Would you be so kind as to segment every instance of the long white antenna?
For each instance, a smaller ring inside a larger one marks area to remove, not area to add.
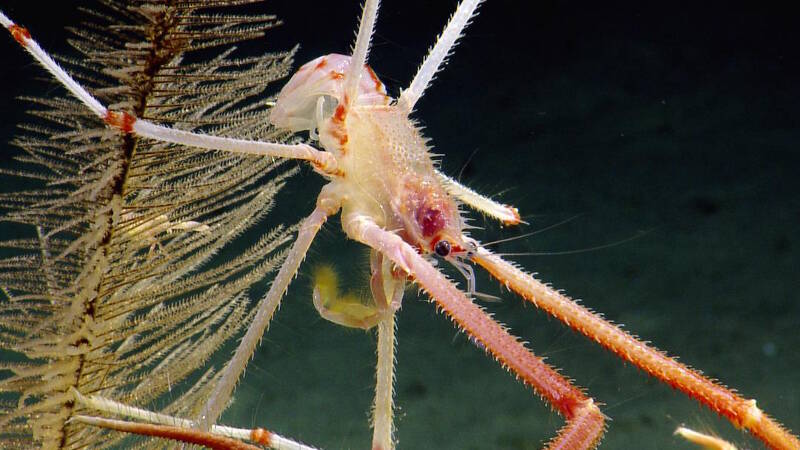
[[[460,4],[443,31],[419,68],[417,73],[408,88],[403,90],[398,100],[398,106],[410,113],[416,103],[432,80],[434,76],[444,65],[449,55],[471,19],[476,13],[476,9],[483,0],[464,0]]]

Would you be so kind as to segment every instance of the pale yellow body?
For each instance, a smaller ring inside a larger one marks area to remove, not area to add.
[[[439,240],[447,240],[456,249],[466,249],[462,240],[462,223],[457,204],[446,191],[438,174],[426,141],[405,108],[400,107],[387,96],[383,85],[368,66],[363,66],[355,101],[347,101],[343,76],[350,68],[350,56],[331,54],[311,61],[302,66],[282,90],[271,118],[274,125],[297,131],[309,131],[312,137],[318,137],[320,146],[333,155],[336,161],[336,171],[324,172],[331,180],[326,192],[342,210],[343,217],[354,215],[367,216],[384,229],[396,232],[407,242],[428,254]]]
[[[461,222],[456,203],[446,193],[435,175],[434,164],[425,139],[411,120],[396,106],[369,106],[356,106],[347,113],[343,125],[333,116],[320,127],[320,142],[325,149],[335,153],[342,175],[333,179],[332,186],[342,199],[342,211],[345,216],[354,213],[370,216],[380,226],[387,230],[401,231],[405,240],[425,251],[430,251],[429,242],[444,233],[452,240],[461,235]],[[426,234],[417,218],[425,209],[441,211],[443,228],[435,230],[436,236]],[[347,141],[343,144],[338,140],[342,127],[346,131]]]

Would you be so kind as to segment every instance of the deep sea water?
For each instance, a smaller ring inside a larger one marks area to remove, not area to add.
[[[573,219],[532,237],[500,245],[498,251],[543,253],[585,249],[575,254],[514,257],[520,264],[642,338],[739,391],[796,432],[800,432],[800,309],[798,271],[800,267],[800,181],[797,32],[782,11],[748,11],[710,5],[692,9],[621,2],[602,6],[543,2],[522,13],[519,2],[488,0],[453,57],[419,105],[419,115],[446,171],[474,188],[518,206],[529,225],[507,230],[477,218],[475,236],[483,240],[509,237]],[[342,329],[319,318],[311,303],[308,275],[313,263],[332,262],[357,289],[366,288],[366,251],[345,241],[334,220],[324,231],[265,338],[224,421],[238,425],[259,424],[323,448],[368,448],[368,415],[372,394],[374,334]],[[562,420],[476,348],[410,289],[398,318],[397,423],[400,448],[537,448],[560,428]],[[501,303],[486,305],[502,321],[597,400],[612,419],[602,449],[692,448],[671,435],[681,423],[721,435],[749,449],[759,445],[691,400],[649,378],[506,292]],[[384,0],[370,63],[394,94],[405,85],[456,2],[430,7],[427,2]],[[298,64],[324,53],[347,53],[360,8],[355,2],[337,6],[274,1],[259,7],[279,14],[287,23],[258,49],[278,50],[302,42]],[[4,86],[2,139],[7,142],[21,116],[12,97],[26,93],[28,78],[44,75],[6,40],[0,53],[23,70],[0,74]],[[57,32],[75,13],[37,14],[34,2],[17,2],[3,9],[27,26],[50,48],[65,50]],[[269,220],[294,221],[311,208],[319,182],[309,170],[287,190],[283,206]],[[479,289],[496,294],[496,284],[481,277]],[[590,249],[632,237],[637,238],[608,248]]]

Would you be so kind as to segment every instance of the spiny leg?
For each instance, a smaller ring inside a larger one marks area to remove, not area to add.
[[[729,389],[717,384],[660,351],[647,345],[596,314],[542,283],[513,265],[480,246],[472,257],[473,261],[484,268],[504,285],[538,307],[651,375],[680,390],[725,417],[737,427],[744,427],[772,448],[790,450],[800,449],[800,441],[759,409],[754,400],[746,400]]]
[[[240,376],[243,372],[290,283],[294,277],[311,244],[317,233],[329,216],[338,210],[338,203],[333,202],[327,197],[325,188],[323,188],[314,211],[302,222],[296,239],[278,273],[272,283],[269,290],[259,303],[257,307],[257,312],[245,335],[240,342],[233,357],[226,366],[222,376],[218,381],[206,402],[202,416],[199,421],[202,428],[207,429],[214,423],[227,405],[227,402]]]
[[[394,432],[393,417],[394,404],[393,402],[394,380],[395,312],[390,310],[385,313],[378,323],[378,338],[375,395],[372,411],[373,421],[373,431],[372,450],[394,450],[393,430]]]
[[[408,88],[403,90],[397,102],[399,107],[409,113],[413,110],[416,103],[423,94],[435,75],[444,65],[446,59],[454,47],[482,0],[462,0],[443,31],[419,68],[414,78]]]
[[[437,72],[442,68],[470,20],[476,15],[476,11],[482,0],[462,0],[443,31],[419,68],[408,88],[403,90],[397,102],[399,108],[410,114],[416,103],[421,97]],[[474,209],[490,216],[508,225],[515,225],[520,223],[520,217],[517,209],[511,206],[500,204],[466,187],[437,170],[436,175],[440,182],[447,192]]]
[[[605,417],[591,399],[531,352],[515,337],[472,302],[414,249],[398,236],[379,227],[368,217],[356,214],[350,214],[342,218],[343,227],[349,236],[369,246],[383,254],[414,279],[462,330],[474,338],[502,365],[510,370],[549,402],[551,406],[566,418],[567,423],[550,443],[549,448],[581,450],[595,448],[604,431]]]
[[[202,431],[167,425],[161,425],[135,422],[91,416],[77,415],[70,420],[85,424],[128,433],[162,438],[186,443],[199,445],[214,450],[258,450],[261,448],[225,436],[221,436]]]
[[[143,120],[137,119],[124,112],[120,113],[109,111],[104,119],[106,123],[125,132],[160,141],[210,150],[218,150],[232,153],[303,160],[310,162],[318,170],[324,174],[334,174],[338,171],[335,157],[330,153],[318,150],[306,144],[284,144],[215,136],[189,132],[159,125]],[[132,121],[131,126],[126,122]]]
[[[179,130],[155,124],[135,117],[128,113],[109,110],[66,72],[33,40],[28,30],[16,24],[0,11],[0,24],[7,28],[16,41],[30,54],[72,94],[108,125],[125,133],[156,140],[211,150],[218,150],[234,153],[307,160],[320,172],[328,174],[336,174],[336,160],[331,154],[317,150],[307,144],[281,144],[213,136]]]
[[[394,390],[395,336],[395,312],[401,303],[405,287],[405,275],[396,274],[392,269],[392,262],[384,258],[382,254],[373,250],[371,254],[370,261],[372,275],[370,286],[377,308],[381,312],[381,317],[378,323],[378,338],[375,395],[372,411],[373,417],[373,433],[372,450],[391,450],[395,447],[393,418],[394,406],[393,398]]]

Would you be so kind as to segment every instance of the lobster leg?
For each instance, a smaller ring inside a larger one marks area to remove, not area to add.
[[[395,263],[398,268],[406,272],[461,329],[475,340],[504,367],[511,371],[526,384],[530,386],[566,419],[567,423],[550,443],[548,448],[581,450],[595,448],[605,429],[605,417],[591,399],[528,349],[502,325],[495,321],[400,237],[379,227],[369,217],[357,214],[350,214],[343,217],[343,227],[349,236],[373,248]]]
[[[326,191],[324,187],[314,211],[302,222],[296,239],[265,297],[259,302],[257,312],[246,333],[241,340],[234,355],[225,367],[223,375],[217,383],[206,402],[202,416],[199,421],[202,428],[207,430],[215,422],[226,406],[232,392],[251,357],[290,283],[293,279],[310,246],[318,231],[326,221],[328,216],[337,210],[339,205],[326,197]]]
[[[608,321],[541,282],[512,264],[493,254],[484,248],[479,247],[471,259],[511,290],[558,319],[649,374],[678,389],[725,417],[737,427],[745,428],[772,448],[790,450],[800,449],[800,440],[760,410],[754,400],[746,400],[727,388],[710,380],[694,370],[632,336]]]
[[[336,160],[331,154],[317,150],[307,144],[283,144],[214,136],[186,131],[159,125],[138,118],[127,112],[109,110],[52,59],[46,51],[42,49],[25,28],[16,24],[0,11],[0,24],[7,28],[15,40],[29,53],[59,82],[108,126],[127,134],[131,134],[163,142],[167,142],[205,149],[225,151],[233,153],[306,160],[320,172],[326,174],[336,174]]]

